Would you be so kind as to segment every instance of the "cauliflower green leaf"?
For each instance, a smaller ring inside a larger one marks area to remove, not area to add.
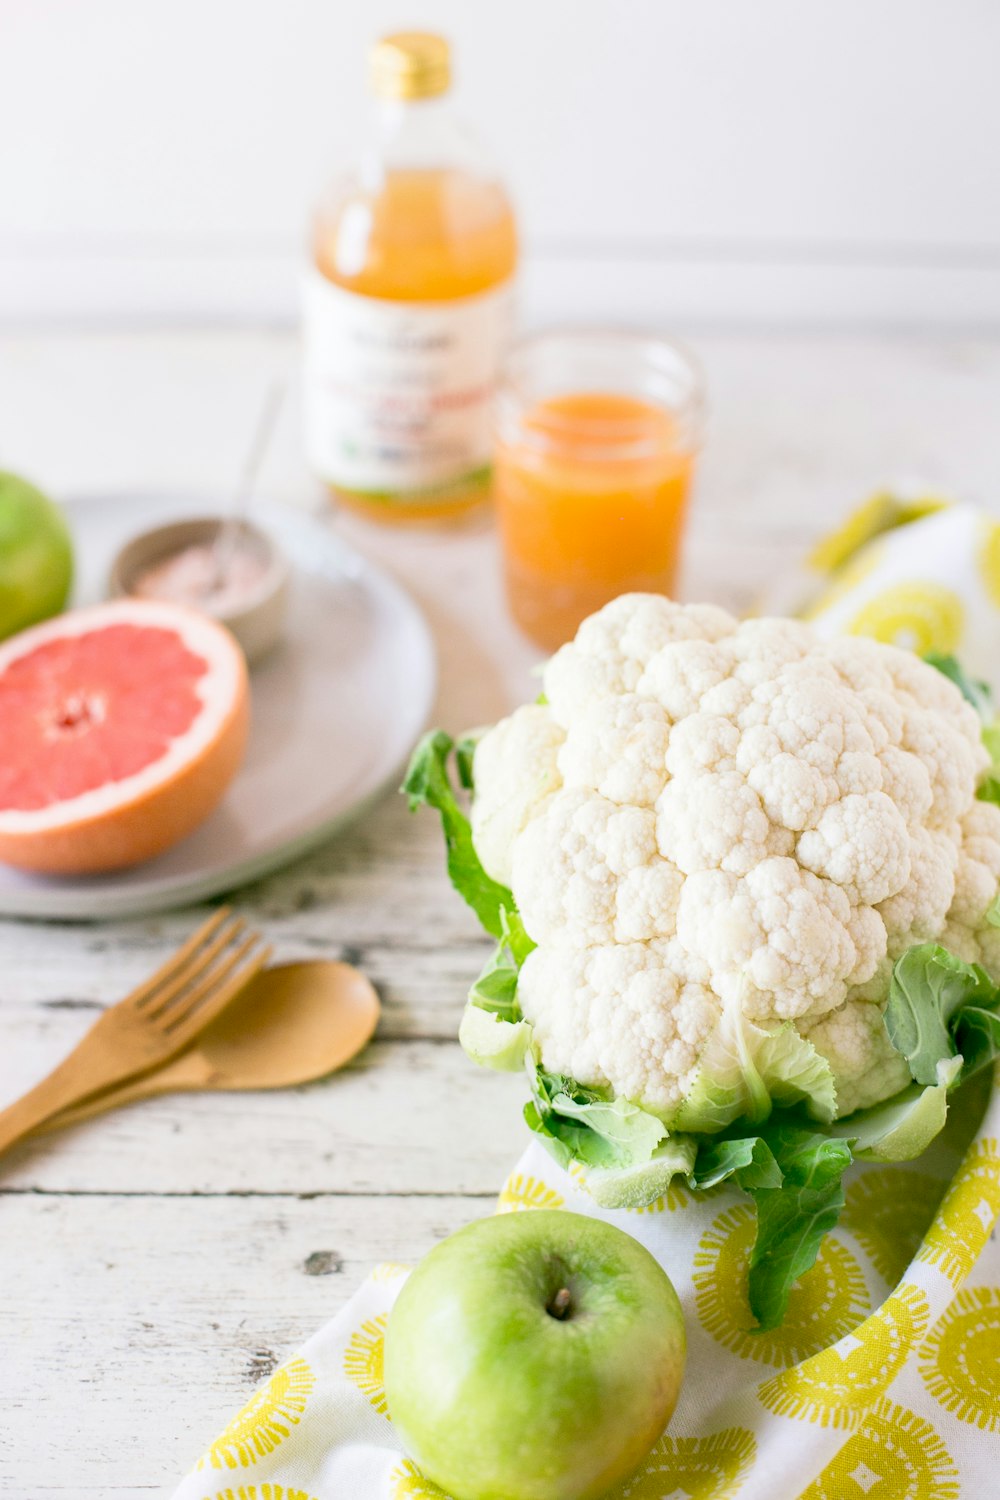
[[[993,1063],[1000,1055],[1000,1012],[995,1008],[968,1006],[961,1013],[956,1031],[956,1039],[963,1063],[961,1074],[963,1080]]]
[[[885,1028],[894,1047],[906,1058],[913,1079],[928,1087],[939,1083],[939,1064],[959,1056],[963,1064],[959,1076],[964,1080],[1000,1053],[1000,1016],[997,1012],[1000,995],[985,970],[978,965],[966,963],[939,944],[927,943],[908,948],[894,966],[884,1018]]]
[[[501,941],[487,960],[469,993],[468,1000],[471,1005],[485,1012],[490,1012],[507,1022],[521,1021],[521,1014],[517,999],[517,987],[520,967],[513,958],[506,943]]]
[[[981,782],[976,795],[979,800],[995,803],[1000,802],[1000,719],[994,718],[983,726],[981,738],[991,762],[991,768]]]
[[[483,868],[473,844],[469,819],[458,802],[448,769],[449,758],[454,748],[461,784],[468,789],[472,784],[473,737],[466,737],[456,748],[454,740],[441,729],[426,733],[412,754],[401,790],[407,797],[411,812],[426,805],[439,812],[445,837],[447,870],[454,887],[476,914],[485,931],[506,945],[519,965],[535,945],[527,934],[510,890],[490,877]]]
[[[978,800],[994,804],[1000,804],[1000,773],[996,770],[990,770],[985,776],[980,784],[976,794]],[[998,745],[998,753],[1000,753],[1000,745]]]
[[[830,1063],[789,1023],[770,1029],[759,1027],[739,1011],[728,1008],[703,1047],[696,1076],[672,1123],[681,1131],[706,1132],[721,1131],[737,1119],[760,1123],[769,1116],[775,1104],[790,1106],[803,1102],[812,1116],[826,1122],[834,1117],[837,1100]]]
[[[500,908],[502,937],[470,990],[459,1028],[459,1042],[469,1058],[477,1064],[505,1071],[519,1071],[532,1042],[533,1028],[523,1017],[517,996],[520,965],[533,945],[516,913]]]
[[[925,653],[923,660],[934,667],[957,686],[966,700],[976,711],[984,722],[992,721],[994,711],[993,696],[989,685],[984,681],[972,678],[966,673],[956,657],[935,652]]]
[[[509,906],[503,906],[500,911],[501,943],[511,956],[518,970],[536,946],[526,930],[512,898]]]
[[[523,1019],[505,1019],[501,1013],[477,1006],[470,1001],[465,1006],[459,1028],[459,1042],[468,1057],[477,1064],[502,1071],[518,1071],[523,1065],[525,1057],[532,1043],[532,1026]]]
[[[519,1021],[522,1013],[516,996],[520,967],[534,946],[526,933],[517,913],[501,908],[500,917],[502,936],[470,990],[468,998],[470,1003],[483,1010],[493,1012],[506,1021]]]
[[[690,1177],[690,1185],[696,1190],[708,1190],[732,1178],[747,1191],[757,1187],[781,1187],[782,1174],[773,1153],[765,1140],[760,1135],[750,1134],[700,1143]]]
[[[448,873],[454,887],[476,914],[485,930],[498,939],[503,936],[501,910],[515,908],[511,892],[486,874],[474,849],[468,817],[458,804],[448,769],[448,760],[454,746],[453,738],[439,729],[425,735],[414,750],[402,787],[412,812],[423,806],[430,806],[439,812],[444,830]]]
[[[697,1192],[730,1180],[753,1199],[758,1223],[748,1271],[748,1302],[761,1330],[776,1327],[783,1321],[791,1292],[797,1280],[814,1264],[824,1235],[836,1224],[844,1199],[841,1179],[854,1154],[849,1143],[804,1123],[793,1114],[779,1111],[761,1129],[700,1142],[689,1183]]]
[[[668,1133],[662,1121],[633,1103],[600,1090],[586,1087],[565,1076],[543,1072],[533,1052],[529,1051],[525,1059],[532,1096],[524,1111],[525,1120],[561,1165],[567,1168],[575,1159],[587,1167],[621,1169],[648,1162]]]
[[[948,1092],[961,1069],[961,1058],[952,1058],[938,1063],[936,1084],[924,1087],[913,1084],[888,1100],[835,1122],[829,1129],[831,1134],[850,1142],[853,1154],[857,1159],[890,1162],[912,1160],[921,1154],[944,1127],[948,1108]]]
[[[466,1054],[477,1064],[505,1071],[519,1071],[532,1042],[533,1028],[522,1016],[517,997],[519,969],[530,943],[518,918],[501,908],[500,919],[504,934],[471,988],[459,1028],[459,1041]]]
[[[466,790],[470,792],[474,791],[474,758],[476,748],[484,730],[468,732],[460,737],[455,746],[455,762],[460,785]]]
[[[782,1175],[778,1186],[741,1184],[754,1200],[757,1216],[757,1231],[748,1271],[748,1298],[750,1307],[761,1329],[777,1327],[783,1321],[792,1287],[814,1263],[824,1236],[836,1223],[844,1203],[843,1174],[853,1158],[849,1143],[785,1120],[766,1127],[762,1135]]]
[[[659,1145],[648,1160],[620,1168],[581,1168],[583,1184],[588,1194],[602,1207],[612,1209],[643,1208],[663,1197],[675,1177],[687,1177],[694,1167],[698,1149],[696,1140],[691,1136],[671,1135]]]
[[[976,793],[978,800],[1000,805],[1000,722],[996,715],[992,691],[988,683],[969,677],[955,657],[931,652],[924,655],[924,661],[938,670],[957,686],[965,699],[976,711],[982,723],[981,738],[993,765],[982,779]]]

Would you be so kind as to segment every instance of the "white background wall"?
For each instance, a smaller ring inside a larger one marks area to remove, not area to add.
[[[8,320],[146,319],[282,320],[294,316],[296,267],[309,200],[341,152],[351,152],[365,120],[365,51],[371,36],[394,26],[423,25],[448,31],[455,43],[459,103],[494,147],[518,195],[525,237],[527,313],[536,320],[584,315],[672,323],[983,325],[1000,320],[1000,5],[990,0],[390,0],[0,0],[0,318]]]

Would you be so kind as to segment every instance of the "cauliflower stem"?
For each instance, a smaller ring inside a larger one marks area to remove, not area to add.
[[[605,1208],[637,1208],[655,1201],[679,1174],[696,1193],[728,1181],[754,1199],[758,1227],[748,1273],[749,1304],[761,1328],[781,1324],[793,1284],[811,1266],[843,1203],[842,1175],[852,1160],[907,1161],[922,1152],[946,1122],[949,1093],[1000,1054],[1000,731],[985,690],[948,657],[927,663],[867,640],[822,641],[798,622],[757,620],[740,625],[720,610],[631,595],[601,610],[547,666],[543,697],[459,747],[440,729],[420,741],[403,784],[412,808],[429,805],[442,816],[451,881],[497,944],[468,995],[459,1041],[480,1065],[527,1071],[526,1122],[575,1181]],[[472,794],[470,820],[449,774],[453,751],[460,787]]]

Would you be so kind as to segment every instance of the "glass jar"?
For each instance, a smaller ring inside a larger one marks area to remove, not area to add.
[[[516,622],[538,644],[552,650],[571,637],[583,619],[623,591],[674,592],[692,472],[703,425],[703,380],[690,355],[671,341],[632,333],[575,330],[542,334],[522,341],[510,356],[501,379],[497,401],[494,489],[509,604]]]

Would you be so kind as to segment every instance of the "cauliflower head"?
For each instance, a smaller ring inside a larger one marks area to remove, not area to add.
[[[987,762],[977,715],[951,680],[912,655],[863,637],[823,640],[806,624],[785,619],[737,620],[719,608],[630,594],[592,616],[545,667],[543,701],[520,709],[486,733],[475,749],[472,837],[487,875],[511,890],[533,949],[522,965],[516,993],[545,1069],[624,1097],[670,1123],[695,1085],[705,1045],[726,1016],[758,1036],[789,1025],[829,1063],[839,1116],[896,1094],[909,1080],[906,1061],[890,1046],[881,1023],[893,962],[912,945],[938,939],[963,958],[1000,975],[1000,932],[985,920],[1000,878],[1000,808],[975,799]]]

